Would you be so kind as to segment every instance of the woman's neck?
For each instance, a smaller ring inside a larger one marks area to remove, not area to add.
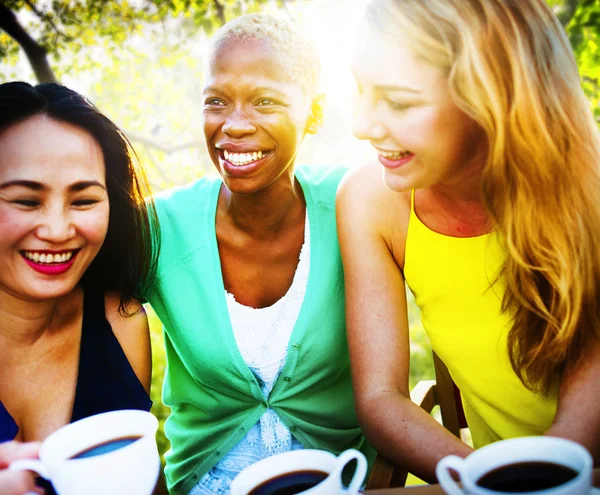
[[[31,346],[56,327],[57,321],[63,319],[65,297],[56,298],[40,301],[28,300],[17,296],[4,290],[0,289],[0,347],[5,349]]]
[[[465,194],[457,194],[457,191],[445,189],[439,186],[435,186],[429,189],[429,196],[431,203],[435,205],[452,216],[467,222],[478,223],[485,223],[487,218],[487,212],[479,189],[476,193],[470,191]]]
[[[253,194],[234,194],[223,185],[220,193],[217,214],[226,220],[236,228],[255,237],[268,237],[276,235],[287,227],[290,223],[294,223],[304,215],[304,197],[301,187],[292,174],[290,179],[281,177],[269,186]]]
[[[481,189],[481,182],[483,163],[473,160],[464,167],[459,175],[456,175],[447,181],[441,182],[417,194],[422,198],[418,202],[418,214],[427,225],[444,234],[455,236],[475,236],[490,232],[493,226],[484,202]]]

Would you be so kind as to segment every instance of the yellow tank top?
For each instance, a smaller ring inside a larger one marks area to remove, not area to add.
[[[524,387],[512,369],[508,358],[507,337],[511,322],[510,315],[500,312],[504,286],[498,274],[506,255],[495,232],[476,237],[458,238],[436,233],[424,225],[415,214],[413,190],[406,245],[404,274],[408,285],[415,296],[423,324],[433,349],[447,366],[454,381],[461,391],[466,418],[476,448],[501,439],[542,434],[548,429],[556,413],[557,397],[555,391],[547,397],[531,392]]]

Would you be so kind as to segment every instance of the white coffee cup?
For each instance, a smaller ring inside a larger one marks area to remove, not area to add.
[[[478,449],[465,458],[451,455],[440,460],[436,467],[436,474],[439,482],[445,492],[451,495],[493,495],[505,492],[485,488],[477,484],[478,480],[491,471],[511,464],[533,462],[547,462],[568,467],[578,473],[573,479],[555,487],[533,491],[523,491],[512,495],[520,495],[533,494],[538,495],[585,495],[600,494],[600,490],[592,488],[593,462],[590,453],[578,443],[561,438],[548,436],[530,436],[499,441]],[[458,473],[462,487],[451,477],[450,469]]]
[[[65,426],[54,432],[43,441],[39,453],[39,460],[25,459],[11,463],[9,470],[30,470],[51,481],[59,495],[104,495],[109,494],[150,495],[154,490],[160,470],[160,461],[155,438],[158,425],[157,419],[149,412],[138,410],[118,410],[88,417]],[[115,450],[86,458],[72,459],[72,457],[90,448],[113,440],[133,437],[140,437],[130,443]]]
[[[231,485],[231,495],[246,495],[266,481],[288,473],[300,471],[319,471],[328,473],[327,477],[314,487],[302,492],[302,495],[353,495],[357,494],[365,478],[367,470],[367,463],[364,455],[359,451],[352,449],[347,450],[337,457],[331,453],[320,450],[306,449],[282,453],[263,459],[243,470],[233,481]],[[342,470],[352,459],[357,461],[355,472],[348,487],[344,487],[342,480]]]

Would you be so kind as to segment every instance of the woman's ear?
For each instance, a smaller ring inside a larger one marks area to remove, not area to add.
[[[316,134],[321,126],[323,121],[324,94],[320,94],[313,98],[311,105],[311,110],[308,119],[306,127],[306,132],[309,134]]]

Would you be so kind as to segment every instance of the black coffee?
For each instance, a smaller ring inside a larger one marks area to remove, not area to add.
[[[277,476],[266,481],[253,489],[248,495],[294,495],[314,487],[327,478],[328,473],[314,470],[305,470],[287,473]]]
[[[89,447],[70,457],[69,459],[80,459],[92,457],[108,453],[119,449],[131,444],[142,437],[140,436],[129,436],[127,437],[122,437],[103,442]]]
[[[571,480],[577,476],[578,472],[566,466],[549,462],[537,462],[530,461],[505,465],[495,469],[485,474],[476,482],[478,486],[499,492],[511,493],[520,492],[533,492],[559,486]]]

